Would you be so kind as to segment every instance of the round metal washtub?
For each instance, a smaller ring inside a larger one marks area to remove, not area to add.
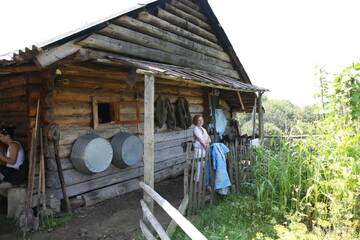
[[[122,132],[117,134],[112,138],[111,143],[114,153],[113,159],[112,163],[119,168],[126,168],[134,165],[141,161],[142,157],[143,157],[144,147],[142,140],[138,137],[134,135],[124,132]]]
[[[78,138],[72,148],[71,155],[71,160],[76,170],[82,173],[89,174],[97,173],[105,171],[110,165],[113,157],[113,150],[111,144],[105,139],[94,134],[88,134],[82,136]]]

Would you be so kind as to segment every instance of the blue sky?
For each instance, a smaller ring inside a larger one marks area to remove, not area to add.
[[[222,25],[229,37],[240,59],[254,84],[269,88],[271,91],[268,95],[273,98],[289,99],[300,106],[314,102],[312,97],[317,89],[317,82],[314,78],[314,65],[325,66],[330,73],[337,73],[344,67],[359,59],[360,47],[360,32],[357,26],[360,21],[360,1],[354,0],[274,0],[270,1],[262,0],[209,0]],[[1,31],[0,50],[0,55],[13,50],[40,43],[80,27],[84,25],[107,17],[144,1],[134,0],[109,0],[105,1],[79,0],[74,1],[64,0],[58,3],[42,0],[10,0],[2,2],[0,13],[0,27]]]

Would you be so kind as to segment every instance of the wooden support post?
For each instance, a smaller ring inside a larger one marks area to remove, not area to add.
[[[256,127],[256,119],[257,103],[257,96],[255,95],[254,105],[252,115],[252,125],[253,129],[252,134],[252,139],[255,139]]]
[[[152,188],[154,188],[154,85],[155,79],[153,75],[146,74],[145,78],[144,101],[144,154],[143,158],[144,164],[144,182]],[[144,192],[144,199],[151,211],[153,213],[154,206],[152,198]]]
[[[245,107],[243,101],[243,100],[239,91],[237,91],[237,94],[239,101],[241,105],[242,111],[245,111]]]
[[[264,122],[263,117],[264,113],[262,103],[262,94],[264,93],[260,92],[259,94],[258,101],[258,108],[259,122],[258,120],[259,128],[259,134],[260,142],[262,143],[264,136]]]

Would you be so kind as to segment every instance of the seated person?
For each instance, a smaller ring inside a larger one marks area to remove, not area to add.
[[[13,140],[14,130],[16,128],[10,127],[0,127],[0,142],[4,144],[7,148],[6,154],[0,154],[0,184],[3,180],[5,182],[9,182],[14,185],[19,185],[24,183],[26,178],[26,172],[23,165],[25,160],[25,153],[21,143]]]

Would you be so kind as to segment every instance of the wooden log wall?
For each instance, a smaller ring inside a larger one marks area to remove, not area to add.
[[[107,56],[96,51],[106,52],[110,55],[123,55],[175,65],[203,70],[228,76],[239,79],[239,74],[234,68],[233,64],[230,57],[219,44],[218,38],[213,31],[208,19],[196,3],[186,0],[169,0],[159,4],[156,9],[152,9],[148,11],[142,11],[130,16],[125,15],[113,20],[104,28],[94,33],[77,43],[83,47],[81,54],[81,59],[92,59],[98,56]]]
[[[18,74],[16,75],[11,75],[0,77],[0,124],[11,124],[16,127],[15,134],[15,138],[20,141],[26,146],[27,140],[27,136],[28,122],[27,118],[28,114],[27,97],[28,99],[27,84],[27,76],[24,74]]]
[[[70,157],[72,146],[77,138],[89,132],[94,132],[108,139],[120,131],[135,133],[140,129],[140,138],[144,124],[139,123],[139,129],[136,123],[128,124],[111,124],[101,125],[95,130],[93,129],[92,108],[92,97],[114,97],[122,101],[134,101],[137,97],[139,104],[140,120],[142,120],[144,112],[143,105],[143,97],[144,85],[142,79],[131,88],[127,82],[128,78],[128,71],[90,64],[75,65],[66,64],[57,67],[62,73],[62,83],[49,92],[45,98],[45,104],[49,107],[44,116],[44,121],[56,123],[61,127],[61,136],[59,150],[62,168],[69,197],[82,194],[90,202],[96,202],[103,197],[113,197],[112,190],[119,194],[132,190],[136,181],[143,176],[143,162],[132,167],[122,170],[114,166],[101,173],[90,175],[82,174],[74,169]],[[163,128],[156,133],[155,138],[155,179],[160,180],[181,173],[185,159],[181,143],[192,139],[192,131],[179,129],[170,132]],[[206,94],[206,89],[193,85],[176,83],[170,80],[156,79],[155,90],[155,100],[160,94],[167,96],[173,104],[180,97],[186,97],[190,104],[190,110],[192,115],[204,113],[204,101]],[[46,186],[59,200],[62,196],[54,159],[48,158],[47,163],[48,176]],[[135,105],[123,105],[120,111],[124,120],[126,116],[132,118],[131,114],[135,112]]]

